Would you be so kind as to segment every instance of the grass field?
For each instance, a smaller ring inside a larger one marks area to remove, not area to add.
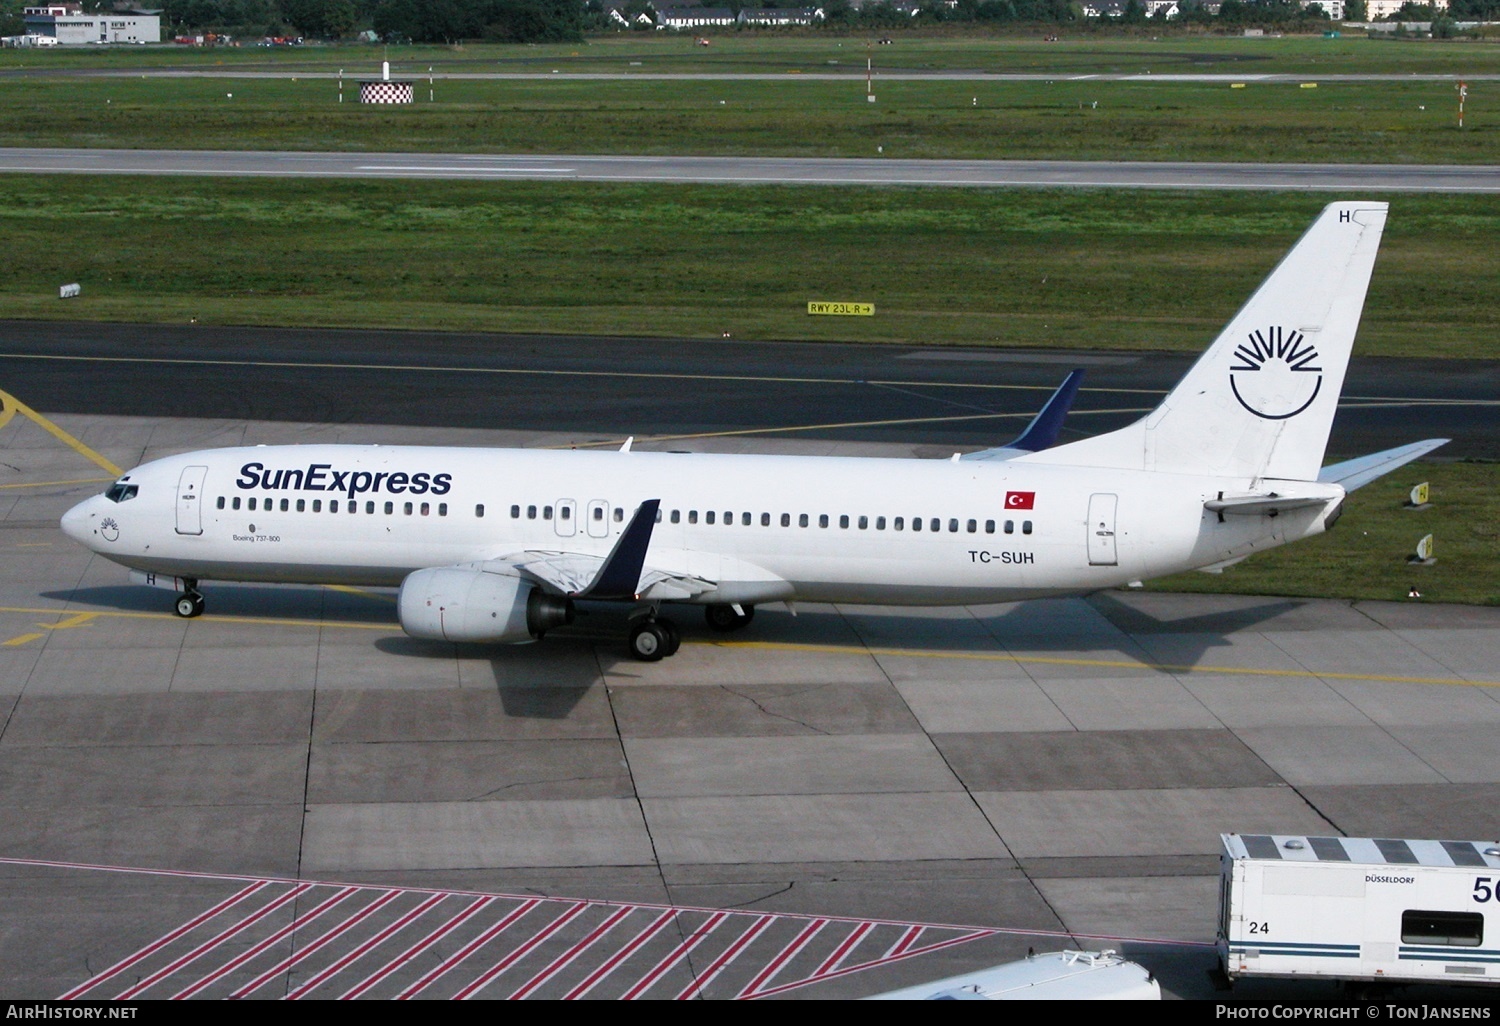
[[[1312,220],[1329,196],[1289,194],[683,186],[492,182],[430,182],[8,176],[0,222],[7,253],[0,270],[0,318],[52,318],[590,333],[879,342],[1196,350],[1206,343]],[[1367,305],[1359,351],[1369,354],[1500,356],[1500,310],[1487,298],[1500,274],[1500,200],[1460,196],[1397,196]],[[873,301],[873,318],[808,317],[808,300]],[[58,301],[57,285],[77,281],[84,286],[80,300]]]
[[[1500,162],[1500,82],[1471,85],[1463,132],[1457,129],[1455,86],[1447,81],[1326,82],[1307,90],[1295,82],[1249,82],[1237,90],[1226,83],[1057,81],[904,81],[879,83],[876,103],[865,103],[864,81],[458,80],[435,83],[436,102],[397,107],[360,106],[352,80],[340,105],[337,83],[329,79],[0,79],[0,146],[475,152],[680,154],[983,159],[1098,159],[1485,164]]]

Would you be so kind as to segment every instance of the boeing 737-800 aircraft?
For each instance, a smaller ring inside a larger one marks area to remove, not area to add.
[[[1051,445],[1078,381],[1074,374],[1024,435],[1009,447],[940,460],[651,453],[488,449],[327,445],[233,448],[189,453],[143,464],[66,514],[61,525],[69,537],[133,571],[132,580],[176,589],[179,616],[202,613],[201,580],[400,586],[399,623],[412,637],[483,643],[526,642],[571,621],[575,599],[638,603],[628,646],[637,659],[658,659],[676,650],[677,630],[658,612],[664,602],[704,605],[710,625],[726,630],[747,624],[757,603],[803,600],[923,605],[979,603],[1088,592],[1191,569],[1214,569],[1333,526],[1347,492],[1443,444],[1434,439],[1326,468],[1321,465],[1386,215],[1383,202],[1332,203],[1155,411],[1129,427],[1077,442]]]

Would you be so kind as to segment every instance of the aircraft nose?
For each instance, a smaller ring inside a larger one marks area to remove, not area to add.
[[[94,518],[90,512],[90,506],[94,500],[90,499],[76,505],[66,512],[61,520],[61,528],[68,537],[81,544],[88,546],[93,534],[92,522]]]

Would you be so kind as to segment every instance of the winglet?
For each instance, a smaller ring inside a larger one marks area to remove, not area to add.
[[[591,583],[583,591],[575,593],[573,597],[585,599],[636,599],[646,554],[654,528],[660,501],[652,498],[641,504]]]
[[[1033,452],[1049,448],[1055,444],[1064,421],[1071,408],[1084,375],[1084,369],[1073,369],[1019,438],[1006,447]]]
[[[1084,374],[1083,369],[1074,369],[1065,379],[1030,423],[1021,436],[1004,446],[970,453],[961,457],[964,461],[981,460],[1006,460],[1046,449],[1056,444],[1063,423],[1073,404]]]

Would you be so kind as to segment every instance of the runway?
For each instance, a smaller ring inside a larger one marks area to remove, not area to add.
[[[398,630],[389,592],[208,584],[209,614],[188,622],[167,613],[168,594],[126,585],[124,572],[63,539],[56,518],[123,465],[204,446],[310,441],[569,446],[611,434],[619,411],[578,398],[572,414],[583,430],[403,425],[399,406],[380,424],[269,417],[307,400],[227,362],[214,370],[226,409],[212,418],[176,410],[170,377],[147,396],[154,413],[59,411],[43,400],[0,425],[0,900],[0,992],[11,998],[444,996],[762,998],[852,998],[1066,946],[1117,947],[1153,970],[1170,996],[1209,1000],[1220,831],[1460,838],[1500,837],[1500,678],[1495,675],[1500,609],[1110,592],[1082,599],[938,610],[832,606],[761,610],[749,632],[723,637],[684,610],[682,652],[655,665],[624,657],[619,611],[603,606],[538,645],[493,649],[412,642]],[[926,446],[812,434],[699,437],[693,448],[931,456]],[[1327,985],[1255,984],[1232,997],[1321,1001]],[[914,378],[946,379],[952,364],[914,359]],[[1414,990],[1401,1000],[1464,999],[1464,991]],[[368,383],[338,367],[325,372],[359,393]]]
[[[1489,165],[1394,165],[1067,161],[1018,161],[571,155],[501,155],[397,153],[348,153],[0,148],[0,173],[172,175],[492,180],[553,180],[719,184],[789,184],[965,187],[1144,188],[1483,193],[1500,192],[1500,167]]]

